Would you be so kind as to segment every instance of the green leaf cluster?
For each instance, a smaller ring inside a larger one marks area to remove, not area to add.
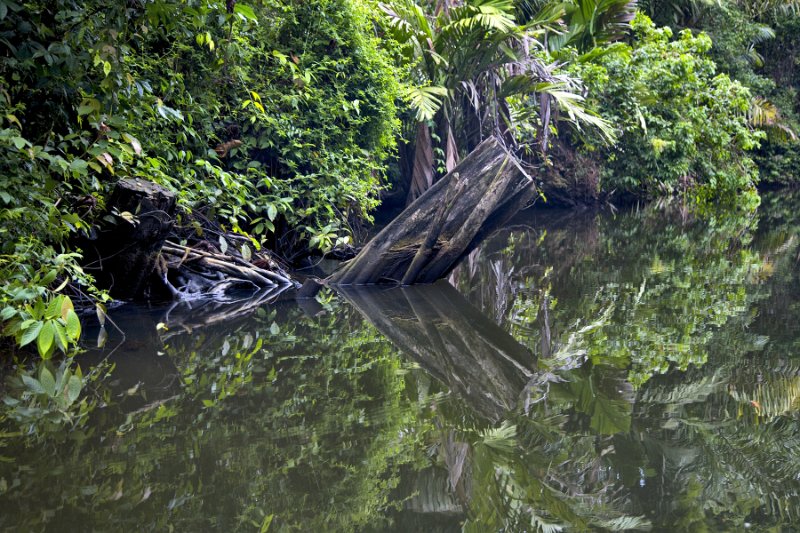
[[[372,22],[376,5],[352,0],[294,1],[263,0],[236,3],[174,0],[120,3],[30,0],[0,3],[0,280],[0,304],[24,314],[24,305],[45,306],[68,284],[71,296],[103,298],[81,267],[75,238],[90,235],[105,213],[105,200],[120,177],[149,179],[178,193],[179,226],[202,235],[209,226],[250,236],[255,247],[268,246],[290,256],[313,247],[325,251],[349,238],[351,222],[369,218],[384,184],[385,163],[394,151],[398,77],[386,52],[381,49]],[[41,338],[40,353],[49,355],[61,339],[58,323],[35,320],[33,327],[5,329],[19,342]]]
[[[602,187],[607,191],[615,190],[640,196],[655,196],[691,190],[693,197],[703,200],[724,199],[752,204],[757,198],[754,187],[759,175],[749,152],[758,147],[764,134],[749,127],[747,115],[752,95],[746,87],[724,74],[717,74],[717,67],[709,55],[712,44],[708,35],[682,31],[675,40],[669,27],[657,28],[644,14],[638,14],[632,24],[635,36],[632,44],[615,44],[592,62],[576,62],[572,69],[585,80],[590,95],[588,100],[600,114],[613,123],[620,133],[618,143],[602,152],[604,168]]]

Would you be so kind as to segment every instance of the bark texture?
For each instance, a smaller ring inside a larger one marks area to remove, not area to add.
[[[357,285],[383,283],[400,283],[405,284],[430,283],[446,276],[463,256],[471,251],[480,241],[507,221],[536,194],[537,190],[532,180],[522,168],[517,160],[493,137],[482,143],[466,158],[449,173],[431,187],[367,244],[356,257],[330,276],[329,281],[335,285]]]

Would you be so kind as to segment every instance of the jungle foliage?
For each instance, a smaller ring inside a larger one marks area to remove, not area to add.
[[[791,2],[666,3],[654,0],[637,4],[626,0],[553,2],[497,0],[375,1],[204,0],[135,2],[0,0],[0,306],[5,334],[21,346],[36,345],[44,357],[75,347],[80,331],[67,308],[97,302],[101,320],[107,298],[83,269],[76,237],[91,238],[98,223],[130,223],[136,214],[106,212],[105,201],[118,178],[136,177],[154,181],[178,193],[177,232],[183,237],[217,239],[222,232],[241,234],[255,248],[274,249],[290,261],[312,251],[325,252],[351,241],[354,226],[368,220],[386,187],[409,188],[413,199],[488,135],[500,136],[521,152],[538,180],[561,155],[553,145],[566,144],[599,168],[592,195],[652,197],[684,192],[690,199],[753,208],[759,172],[769,181],[792,182],[797,172],[797,5]]]
[[[321,530],[332,531],[470,531],[588,529],[629,532],[656,529],[737,530],[746,524],[791,528],[798,522],[798,436],[796,406],[800,400],[795,313],[798,305],[796,194],[790,203],[774,194],[764,199],[772,214],[752,218],[740,212],[705,223],[672,205],[613,216],[609,214],[509,230],[486,243],[456,277],[471,300],[535,353],[536,374],[501,420],[487,419],[475,403],[492,404],[490,395],[465,396],[438,380],[415,359],[399,351],[353,307],[324,293],[310,310],[286,303],[203,330],[177,327],[157,333],[153,323],[164,311],[130,310],[127,319],[139,342],[122,345],[115,379],[90,385],[88,406],[69,432],[24,412],[0,419],[0,476],[0,526],[28,530],[121,522],[156,529]],[[702,307],[720,308],[713,323],[703,321]],[[176,325],[197,313],[172,311]],[[689,314],[675,304],[682,299],[697,312]],[[43,371],[37,380],[50,390],[50,378]],[[463,337],[474,335],[474,325],[466,323]],[[596,313],[612,303],[612,313]]]
[[[23,346],[51,327],[37,315],[60,302],[65,293],[75,300],[106,299],[82,268],[75,237],[92,235],[97,222],[127,223],[123,213],[108,213],[103,205],[116,181],[122,177],[146,178],[178,193],[178,230],[215,240],[219,230],[247,235],[255,247],[267,246],[289,257],[307,248],[325,250],[350,239],[349,223],[369,219],[369,211],[376,207],[388,156],[393,152],[397,125],[398,74],[374,33],[371,3],[336,0],[310,3],[267,1],[249,3],[192,1],[106,2],[0,2],[0,205],[0,304],[7,334]],[[56,331],[76,332],[66,314],[53,323]],[[55,345],[65,350],[71,339],[57,334]],[[43,355],[51,353],[48,337],[41,341]]]
[[[753,188],[758,179],[757,168],[748,152],[756,148],[763,133],[750,127],[747,115],[753,97],[748,89],[725,74],[716,74],[717,67],[709,55],[712,43],[708,36],[684,30],[674,39],[669,27],[657,28],[646,16],[639,14],[632,24],[633,43],[612,45],[597,60],[576,62],[574,68],[584,80],[590,93],[590,102],[622,132],[617,143],[609,149],[601,149],[604,164],[603,187],[609,191],[614,189],[640,196],[658,196],[689,190],[699,198],[727,198],[731,204],[743,205],[750,198],[757,196]]]
[[[714,42],[710,54],[721,72],[726,73],[750,89],[752,97],[748,117],[751,127],[763,130],[766,134],[754,156],[760,170],[760,178],[763,182],[786,184],[796,182],[800,166],[798,134],[800,130],[800,101],[797,97],[800,81],[797,53],[800,48],[800,7],[795,0],[785,0],[713,2],[647,0],[640,3],[641,7],[657,24],[706,32]]]

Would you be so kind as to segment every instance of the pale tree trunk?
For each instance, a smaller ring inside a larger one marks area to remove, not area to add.
[[[415,200],[433,185],[433,146],[429,126],[424,122],[418,122],[417,127],[417,132],[415,140],[413,169],[411,182],[407,199],[407,204],[411,204]]]
[[[458,149],[453,131],[449,121],[446,126],[447,138],[445,156],[445,161],[446,171],[450,172],[455,168],[459,161]]]

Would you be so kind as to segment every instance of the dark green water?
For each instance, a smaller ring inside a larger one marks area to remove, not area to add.
[[[766,196],[757,215],[692,214],[672,205],[619,213],[536,212],[524,214],[472,254],[445,283],[420,288],[348,291],[319,302],[275,302],[246,317],[219,319],[226,308],[198,305],[171,309],[120,308],[111,315],[127,336],[110,331],[105,348],[84,354],[85,366],[106,356],[116,365],[110,377],[92,385],[90,414],[73,431],[5,419],[0,428],[0,529],[11,531],[553,531],[602,530],[713,531],[794,531],[800,528],[800,239],[800,194],[783,192]],[[170,327],[157,333],[158,321]]]

